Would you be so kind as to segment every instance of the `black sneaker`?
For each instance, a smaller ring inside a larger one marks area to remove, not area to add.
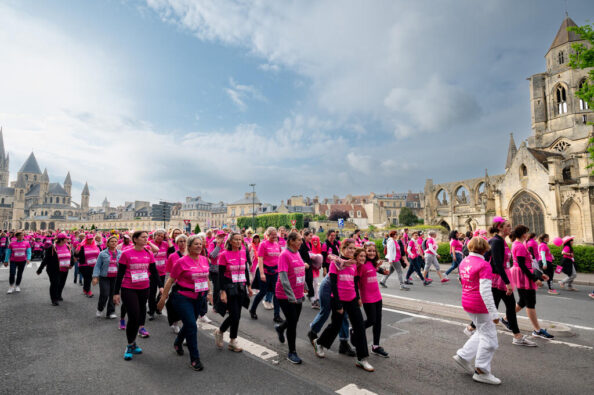
[[[343,354],[350,357],[355,357],[356,355],[355,351],[353,350],[346,340],[342,340],[340,341],[339,352],[341,354]]]
[[[511,331],[511,327],[510,326],[509,321],[508,321],[503,318],[500,318],[501,322],[505,328],[509,331]]]
[[[389,357],[388,353],[380,346],[376,347],[372,347],[372,353],[373,353],[382,357],[387,358]]]
[[[298,356],[296,352],[289,352],[287,358],[291,363],[296,364],[301,364],[302,362],[302,361]]]
[[[179,356],[183,356],[184,354],[183,346],[179,344],[175,343],[174,344],[174,349]]]
[[[275,316],[273,319],[274,322],[277,323],[282,323],[285,321],[279,316]]]
[[[318,335],[314,332],[311,329],[307,334],[307,336],[310,341],[310,343],[314,344],[314,342],[318,337]]]
[[[155,318],[154,314],[150,314],[150,313],[148,314],[149,318],[148,317],[149,321],[153,321]]]
[[[203,365],[202,365],[200,360],[198,359],[193,361],[192,361],[190,365],[191,368],[196,371],[202,371],[203,369]]]
[[[59,306],[59,305],[58,301],[52,301],[52,306]]]
[[[57,300],[60,302],[64,301],[63,300],[62,296],[61,298],[60,296]]]
[[[257,320],[258,318],[257,314],[254,312],[250,311],[250,315],[251,319]]]
[[[413,282],[408,280],[404,282],[404,284],[409,285],[413,285]]]
[[[285,340],[284,331],[280,324],[275,324],[274,327],[277,333],[280,343],[285,343]]]
[[[423,283],[424,287],[425,286],[431,285],[431,282],[425,280]]]
[[[380,286],[384,288],[387,288],[387,285],[383,282],[379,282]]]

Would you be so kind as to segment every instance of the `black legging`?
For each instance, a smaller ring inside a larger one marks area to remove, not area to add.
[[[510,295],[506,295],[506,291],[495,288],[492,288],[492,292],[495,304],[498,309],[500,302],[502,299],[506,307],[506,315],[510,328],[514,334],[520,333],[515,309],[516,305],[515,297],[513,293]],[[471,321],[471,327],[476,328],[474,324]]]
[[[159,285],[158,280],[151,277],[150,282],[150,286],[148,302],[148,311],[149,315],[154,315],[157,309],[157,304],[161,296],[159,292]],[[161,284],[165,284],[165,275],[160,276]]]
[[[416,258],[409,260],[410,265],[409,266],[408,272],[407,272],[405,280],[409,279],[413,272],[413,271],[417,273],[419,277],[422,281],[426,281],[425,280],[421,272],[420,265],[423,262],[418,262],[423,259],[419,257],[416,257]]]
[[[145,324],[146,310],[146,305],[150,288],[140,289],[121,288],[121,300],[127,311],[128,317],[128,321],[126,327],[126,332],[128,344],[134,344],[139,328]]]
[[[549,278],[549,280],[547,280],[548,289],[550,290],[552,289],[552,285],[553,279],[555,273],[555,269],[552,262],[547,262],[547,268],[543,270],[544,274],[546,274]],[[540,267],[543,268],[542,261],[540,263]]]
[[[285,299],[279,299],[280,307],[286,319],[283,323],[278,326],[284,331],[286,329],[286,335],[290,354],[296,352],[296,344],[295,346],[297,323],[298,323],[302,308],[302,303],[291,303]]]
[[[15,276],[16,274],[16,286],[19,286],[22,280],[23,273],[27,263],[26,261],[18,262],[14,261],[10,261],[9,278],[9,282],[10,286],[11,286],[15,285]]]
[[[65,284],[69,272],[64,272],[56,271],[58,272],[49,271],[48,275],[50,282],[50,286],[49,290],[50,296],[50,300],[55,303],[61,299],[61,294]]]
[[[85,292],[89,292],[91,287],[93,269],[95,269],[91,266],[79,266],[79,270],[83,277],[83,289]]]
[[[308,289],[307,296],[310,298],[314,297],[315,295],[314,287],[313,282],[313,268],[311,264],[307,270],[306,268],[305,275],[305,281]]]
[[[367,342],[361,311],[358,304],[358,299],[353,300],[348,302],[340,301],[344,310],[348,315],[353,331],[353,335],[350,341],[356,346],[357,358],[360,360],[369,356]],[[337,336],[339,332],[343,322],[344,313],[339,313],[333,303],[332,307],[331,322],[325,329],[318,340],[318,344],[326,348],[330,348],[330,347]]]
[[[221,333],[223,333],[230,328],[230,339],[236,339],[238,331],[239,323],[241,316],[241,312],[243,301],[243,293],[240,292],[239,295],[231,296],[227,293],[227,305],[228,315],[221,325],[219,329]]]
[[[379,346],[381,332],[382,312],[382,300],[374,303],[364,303],[363,306],[365,311],[366,317],[364,324],[365,328],[373,327],[373,346]]]

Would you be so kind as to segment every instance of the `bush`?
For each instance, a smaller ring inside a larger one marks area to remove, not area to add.
[[[270,214],[260,215],[255,217],[255,229],[260,228],[265,229],[271,226],[277,228],[283,226],[288,229],[292,228],[291,220],[296,220],[296,229],[303,229],[304,215],[301,213],[295,213],[293,214]],[[246,228],[252,227],[252,217],[239,217],[237,220],[237,228]]]

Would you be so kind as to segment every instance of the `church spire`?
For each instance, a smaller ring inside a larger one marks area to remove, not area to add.
[[[517,152],[517,148],[513,137],[513,133],[510,133],[510,140],[509,144],[507,157],[506,164],[505,168],[506,170],[510,168],[513,161]]]
[[[566,16],[563,21],[549,49],[549,51],[554,48],[567,43],[576,41],[580,41],[581,39],[579,35],[572,31],[567,31],[568,27],[576,27],[577,25],[568,15],[566,11]]]

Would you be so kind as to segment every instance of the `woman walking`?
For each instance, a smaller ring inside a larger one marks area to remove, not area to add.
[[[80,245],[77,255],[78,258],[79,270],[82,274],[83,278],[83,294],[90,298],[94,296],[90,288],[93,274],[93,270],[97,260],[100,251],[95,242],[93,233],[88,233],[85,237],[85,242]]]
[[[560,281],[559,284],[562,289],[566,289],[570,291],[576,291],[577,289],[573,287],[573,282],[577,275],[574,259],[573,244],[574,236],[565,236],[561,241],[558,246],[562,246],[562,255],[561,264],[563,273],[567,275],[565,279]]]
[[[548,290],[548,294],[554,295],[558,295],[558,291],[552,288],[553,279],[555,271],[555,267],[553,265],[554,258],[553,257],[548,246],[549,239],[549,235],[545,233],[539,236],[539,242],[537,250],[540,260],[539,265],[543,273],[549,277],[547,281]]]
[[[67,236],[63,233],[59,233],[56,238],[56,243],[45,250],[43,259],[37,271],[38,276],[42,273],[43,268],[45,267],[50,281],[50,299],[53,306],[59,306],[59,302],[63,301],[62,296],[62,292],[66,282],[69,270],[73,267],[72,253],[70,248],[67,243]]]
[[[121,256],[122,252],[117,249],[118,237],[112,236],[107,239],[107,248],[100,253],[97,259],[97,263],[93,270],[93,277],[92,284],[95,286],[99,284],[100,293],[97,308],[96,316],[100,318],[107,303],[106,318],[114,319],[118,317],[115,313],[115,306],[113,302],[113,297],[115,288],[115,284],[118,270],[118,262]]]
[[[460,233],[456,230],[451,231],[449,236],[450,240],[450,254],[453,260],[451,266],[445,273],[445,278],[447,278],[450,273],[458,267],[464,257],[462,250],[463,250],[463,244],[459,241]]]

